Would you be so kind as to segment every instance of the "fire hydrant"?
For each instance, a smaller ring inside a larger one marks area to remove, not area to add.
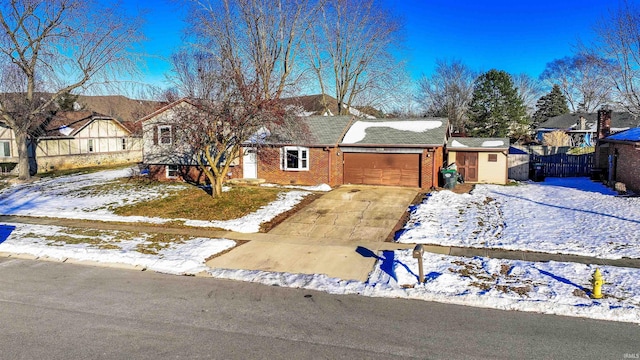
[[[591,296],[591,297],[595,299],[599,299],[603,297],[601,290],[602,285],[604,284],[604,280],[601,273],[599,269],[596,269],[593,275],[592,276],[591,282],[593,286],[593,290]]]

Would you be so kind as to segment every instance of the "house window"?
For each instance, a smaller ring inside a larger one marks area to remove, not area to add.
[[[160,140],[160,144],[164,144],[169,145],[172,143],[172,131],[171,126],[162,126],[158,127],[158,133],[159,131],[158,137]]]
[[[167,165],[166,168],[166,177],[169,178],[176,178],[179,176],[178,165]]]
[[[282,170],[290,170],[294,171],[299,170],[309,170],[309,163],[308,159],[309,149],[304,147],[284,147],[281,152],[281,166]]]
[[[121,142],[122,146],[122,150],[126,150],[127,149],[127,145],[126,138],[122,138]]]
[[[88,138],[87,143],[88,152],[94,152],[94,146],[93,139],[89,139]]]
[[[0,157],[9,157],[11,156],[10,151],[10,142],[8,141],[0,141]]]
[[[497,154],[488,154],[488,162],[497,162]]]

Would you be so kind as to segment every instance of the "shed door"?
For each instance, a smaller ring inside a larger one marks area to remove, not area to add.
[[[463,177],[464,181],[469,181],[471,182],[478,181],[478,152],[456,152],[456,163],[458,171]]]
[[[371,153],[344,153],[344,184],[351,184],[384,185],[420,187],[420,154],[393,154]]]

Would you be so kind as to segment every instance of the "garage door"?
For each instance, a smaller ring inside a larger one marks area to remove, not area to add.
[[[419,187],[420,173],[420,154],[391,154],[369,153],[344,153],[344,183],[349,184],[384,185]]]

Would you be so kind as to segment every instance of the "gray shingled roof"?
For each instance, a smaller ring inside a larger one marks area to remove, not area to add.
[[[586,125],[587,129],[595,129],[595,125],[597,121],[597,113],[579,113],[575,114],[565,114],[553,117],[544,122],[539,125],[538,129],[560,129],[564,130],[573,129],[577,129],[577,125],[581,116],[584,116],[586,120]],[[612,112],[611,127],[620,129],[623,128],[630,128],[640,126],[640,119],[627,112]]]
[[[320,145],[334,145],[340,142],[341,137],[352,118],[352,116],[336,116],[332,117],[322,116],[311,116],[313,117],[302,118],[308,126],[310,140],[315,144]]]
[[[303,126],[291,136],[284,135],[274,136],[270,139],[271,144],[281,142],[305,145],[328,146],[338,144],[342,146],[353,146],[374,145],[391,146],[398,145],[405,146],[409,145],[424,146],[443,146],[445,141],[448,121],[444,118],[418,118],[396,119],[362,119],[349,116],[312,116],[299,118],[307,126]],[[357,133],[365,136],[354,142],[345,142],[344,135],[353,129],[352,133]],[[413,128],[420,125],[427,129],[423,131],[410,130]]]
[[[432,146],[443,146],[446,138],[448,123],[447,118],[405,118],[403,119],[359,119],[352,124],[346,136],[342,139],[341,146],[349,145],[353,146],[364,145],[383,145],[387,146],[400,145],[405,146],[410,145],[423,146],[427,145]]]
[[[456,137],[448,139],[447,147],[450,149],[463,149],[467,148],[472,149],[480,149],[484,148],[489,149],[503,149],[505,150],[509,148],[510,142],[509,138],[466,138]]]

